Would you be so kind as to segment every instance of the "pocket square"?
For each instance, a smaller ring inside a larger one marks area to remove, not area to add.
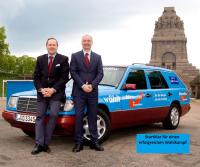
[[[61,64],[57,64],[56,67],[59,67],[60,65]]]

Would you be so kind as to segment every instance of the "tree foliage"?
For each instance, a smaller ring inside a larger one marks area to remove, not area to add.
[[[13,55],[10,54],[9,47],[8,43],[6,43],[6,38],[5,29],[4,27],[0,27],[0,72],[2,72],[10,74],[15,74],[22,77],[25,76],[31,76],[33,72],[36,60],[36,59],[27,55],[22,56],[20,57]]]

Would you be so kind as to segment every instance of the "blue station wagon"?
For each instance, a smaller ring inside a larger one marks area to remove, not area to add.
[[[111,130],[143,124],[162,122],[164,128],[169,129],[175,129],[179,126],[180,117],[186,114],[190,109],[190,95],[186,86],[174,71],[167,69],[138,64],[134,64],[129,66],[104,66],[104,77],[99,86],[98,109],[98,117],[97,121],[99,140],[102,142],[107,139],[111,131]],[[26,91],[13,94],[8,100],[6,109],[2,114],[5,120],[11,124],[11,126],[22,129],[23,132],[29,135],[34,135],[36,114],[36,107],[37,103],[36,90]],[[70,80],[66,85],[66,102],[61,105],[56,127],[55,134],[66,135],[74,133],[75,119],[75,113],[73,99],[71,95],[73,80]],[[90,135],[87,118],[87,108],[85,109],[84,126],[84,139],[89,142],[90,139]],[[46,121],[48,121],[48,111],[47,113],[47,117]]]

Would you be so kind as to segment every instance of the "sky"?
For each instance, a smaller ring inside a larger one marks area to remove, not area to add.
[[[31,0],[0,0],[0,26],[5,26],[7,38],[11,54],[19,56],[28,55],[36,57],[47,52],[46,51],[45,42],[48,37],[55,37],[59,42],[59,47],[58,52],[67,56],[70,58],[72,53],[81,50],[81,37],[85,34],[90,34],[93,38],[94,43],[92,49],[94,51],[102,56],[103,64],[106,65],[128,65],[134,63],[148,63],[151,55],[151,38],[153,37],[155,22],[162,14],[164,7],[174,6],[177,14],[184,22],[184,27],[187,40],[187,49],[189,62],[196,66],[198,68],[200,68],[199,54],[200,50],[199,44],[200,36],[200,9],[200,0],[112,0],[103,0],[99,1],[95,0]]]

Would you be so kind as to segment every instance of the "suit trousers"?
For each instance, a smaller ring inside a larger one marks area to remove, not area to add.
[[[91,142],[93,143],[97,143],[98,139],[97,124],[97,113],[98,107],[97,109],[98,103],[98,95],[97,95],[92,92],[90,93],[82,93],[78,96],[74,96],[74,103],[76,115],[75,128],[75,143],[78,144],[82,144],[83,142],[83,134],[84,130],[83,125],[83,119],[85,115],[85,109],[87,109],[87,116],[88,120],[89,130],[91,137]]]
[[[50,142],[52,137],[53,132],[55,128],[56,122],[58,115],[59,110],[60,110],[61,103],[62,102],[53,100],[50,98],[45,98],[40,101],[37,102],[37,109],[35,129],[36,136],[35,137],[35,143],[43,146],[45,145],[49,145]],[[46,113],[49,108],[49,118],[47,123],[45,123]]]

